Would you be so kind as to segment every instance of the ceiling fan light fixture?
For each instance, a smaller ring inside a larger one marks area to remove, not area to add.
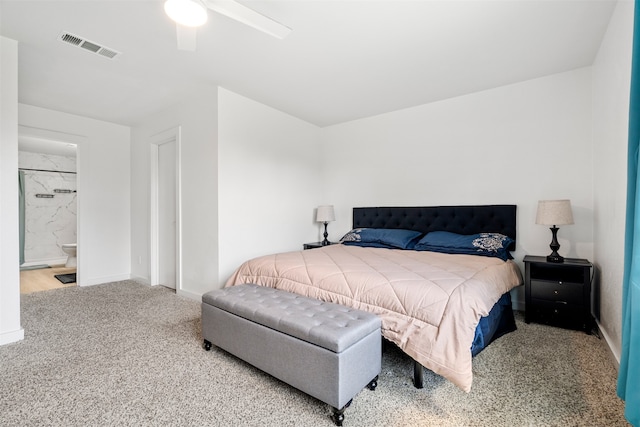
[[[208,15],[206,7],[199,0],[167,0],[164,4],[165,13],[173,20],[177,23],[184,26],[193,27],[201,26],[207,21]]]

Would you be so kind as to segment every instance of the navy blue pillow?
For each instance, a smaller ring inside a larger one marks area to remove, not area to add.
[[[482,233],[470,235],[464,235],[443,231],[435,231],[427,234],[415,245],[414,249],[453,254],[467,254],[493,257],[497,257],[505,261],[512,258],[508,248],[514,241],[507,236],[497,233]]]
[[[422,235],[420,232],[402,229],[387,229],[365,228],[354,229],[349,232],[341,239],[341,243],[347,245],[351,245],[369,247],[376,247],[400,249],[413,249],[414,245]]]

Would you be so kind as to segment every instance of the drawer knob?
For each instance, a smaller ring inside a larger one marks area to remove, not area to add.
[[[561,285],[564,283],[561,281],[559,281],[558,284]]]
[[[559,291],[558,290],[554,290],[554,294],[557,295],[559,294]]]

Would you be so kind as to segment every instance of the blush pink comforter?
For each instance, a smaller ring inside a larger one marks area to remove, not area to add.
[[[226,286],[248,283],[271,287],[375,313],[381,317],[383,336],[397,345],[406,353],[427,368],[445,377],[465,391],[470,391],[473,378],[471,348],[475,330],[481,316],[486,316],[501,295],[522,283],[521,271],[513,261],[504,262],[500,259],[470,255],[452,255],[431,252],[358,247],[337,244],[317,249],[276,254],[256,258],[242,264],[229,280]]]

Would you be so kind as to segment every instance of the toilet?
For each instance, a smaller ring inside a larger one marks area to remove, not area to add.
[[[76,267],[77,265],[77,243],[72,243],[68,244],[64,244],[62,245],[62,249],[68,256],[65,266],[66,267]]]

